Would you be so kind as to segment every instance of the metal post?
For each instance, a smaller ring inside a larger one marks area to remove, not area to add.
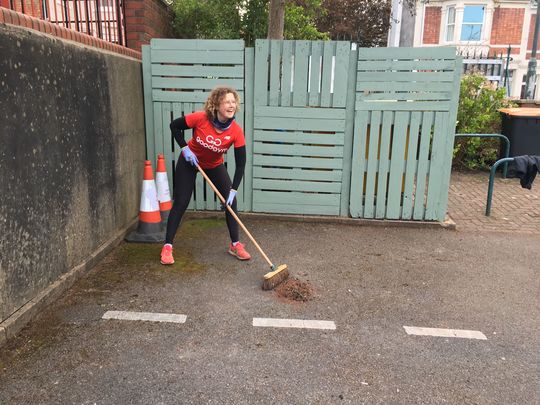
[[[76,31],[81,32],[79,16],[79,12],[78,5],[79,1],[77,0],[73,0],[74,9],[75,17]]]
[[[88,0],[84,0],[85,11],[86,23],[86,34],[91,35],[93,35],[91,27],[91,19],[89,15],[89,11]]]
[[[506,96],[510,96],[509,74],[509,63],[511,59],[510,55],[511,53],[511,47],[509,44],[508,48],[506,61],[506,65],[504,79],[504,86],[506,90]]]
[[[488,188],[488,192],[486,206],[485,216],[490,216],[492,201],[494,183],[495,173],[498,166],[503,163],[506,164],[515,160],[514,159],[513,157],[511,158],[505,158],[501,159],[496,162],[495,162],[490,171],[490,174]]]
[[[117,0],[115,2],[116,12],[117,36],[118,34],[117,43],[119,45],[124,45],[123,39],[122,36],[122,30],[121,17],[120,2],[121,1]]]
[[[537,0],[537,11],[536,15],[535,28],[533,37],[532,50],[531,57],[529,61],[527,74],[526,81],[526,99],[530,100],[534,99],[534,90],[536,79],[536,74],[537,62],[536,58],[537,46],[538,39],[540,26],[540,0]]]
[[[70,28],[70,22],[69,11],[67,1],[69,0],[63,0],[64,8],[65,17],[64,15],[65,24],[66,28]]]
[[[43,0],[41,0],[40,4],[41,14],[41,18],[44,20],[48,20],[49,14],[48,16],[47,6],[48,6],[46,2]]]
[[[126,47],[128,47],[127,40],[127,32],[126,21],[125,4],[125,0],[121,0],[121,4],[122,22],[122,29],[124,41],[123,39],[123,45]]]

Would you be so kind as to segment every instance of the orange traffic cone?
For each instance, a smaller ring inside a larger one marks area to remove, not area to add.
[[[167,222],[170,211],[172,207],[172,203],[170,195],[168,178],[167,175],[165,161],[163,154],[159,154],[158,157],[156,175],[157,196],[161,215],[161,223],[163,227],[166,227]]]
[[[149,160],[146,160],[144,170],[142,189],[139,216],[139,222],[137,230],[126,237],[126,241],[131,242],[153,242],[157,243],[164,242],[164,233],[161,227],[161,219],[155,181],[153,175],[151,163]]]

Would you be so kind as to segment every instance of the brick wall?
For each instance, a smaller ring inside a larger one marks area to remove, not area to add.
[[[534,32],[536,21],[536,15],[531,15],[531,20],[529,29],[528,40],[527,50],[532,50],[533,41],[534,37]],[[537,47],[538,49],[538,45],[537,43]]]
[[[495,54],[499,55],[501,54],[506,55],[508,51],[508,46],[490,46],[490,55],[495,53]],[[520,53],[520,47],[514,46],[511,49],[510,54],[513,55],[519,55]]]
[[[127,42],[127,46],[132,49],[139,51],[141,50],[141,45],[148,44],[151,38],[170,38],[172,35],[172,11],[164,4],[162,0],[125,0],[125,7],[126,28]]]
[[[141,45],[149,43],[151,38],[168,38],[172,37],[172,26],[173,14],[170,8],[161,0],[125,0],[125,18],[127,42],[127,47],[138,52],[141,50]],[[13,0],[13,8],[12,12],[23,13],[28,17],[42,19],[41,10],[41,0]],[[9,21],[13,20],[12,24],[27,26],[25,17],[20,16],[21,23],[19,24],[19,18],[9,18]],[[11,8],[10,0],[0,0],[0,7]],[[33,28],[32,23],[29,27]],[[37,21],[34,25],[37,27]],[[49,24],[45,20],[45,24]]]
[[[525,8],[496,8],[493,15],[493,19],[491,35],[491,44],[496,45],[521,44],[521,39],[522,29],[524,22],[524,18]]]
[[[425,9],[424,25],[423,36],[423,44],[439,44],[439,38],[441,22],[441,18],[442,8],[438,7],[427,6]]]

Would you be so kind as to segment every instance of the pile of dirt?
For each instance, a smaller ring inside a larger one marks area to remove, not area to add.
[[[293,277],[291,277],[276,287],[275,291],[279,297],[287,299],[287,300],[304,302],[308,301],[313,298],[314,292],[313,287],[308,283],[310,282],[305,282]]]

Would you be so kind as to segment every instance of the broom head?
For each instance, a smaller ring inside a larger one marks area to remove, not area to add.
[[[262,287],[263,290],[271,290],[287,279],[289,275],[288,269],[286,264],[282,264],[277,267],[277,269],[270,272],[264,275]]]

